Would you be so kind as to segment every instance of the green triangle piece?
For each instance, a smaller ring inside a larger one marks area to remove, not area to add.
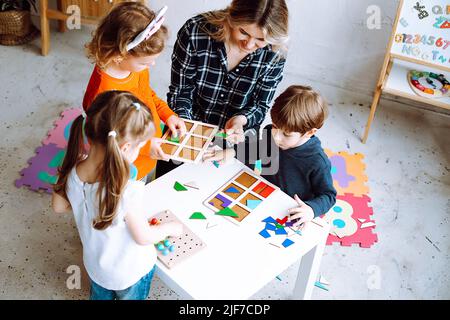
[[[179,137],[170,137],[168,140],[175,143],[180,143],[180,141]]]
[[[182,183],[176,182],[175,181],[174,188],[177,191],[187,191],[188,189],[181,184]]]
[[[233,217],[239,217],[238,214],[236,214],[233,210],[228,207],[225,208],[217,212],[216,211],[216,215],[228,216]]]
[[[194,212],[190,217],[189,219],[206,219],[206,217],[200,212]]]
[[[285,227],[284,226],[280,224],[277,223],[276,226],[276,228],[280,229]]]
[[[229,136],[224,132],[219,132],[215,135],[218,137],[220,137],[225,139]]]

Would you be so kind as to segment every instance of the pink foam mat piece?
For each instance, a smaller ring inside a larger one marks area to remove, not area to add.
[[[68,139],[70,131],[70,127],[74,119],[80,115],[82,111],[80,108],[71,108],[62,112],[59,118],[54,123],[54,128],[49,130],[47,137],[43,141],[44,145],[50,144],[54,144],[58,147],[63,149],[67,147]]]

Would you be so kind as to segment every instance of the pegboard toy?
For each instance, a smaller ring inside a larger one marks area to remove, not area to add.
[[[156,224],[176,221],[183,224],[183,234],[179,237],[170,237],[157,244],[157,254],[158,258],[166,267],[170,269],[178,265],[183,261],[203,249],[207,245],[183,223],[169,210],[167,210],[157,214],[150,220],[150,224],[154,223]],[[173,249],[170,249],[171,245]]]
[[[342,196],[338,194],[336,203],[328,213],[324,215],[324,218],[331,226],[330,234],[327,241],[327,245],[337,242],[344,246],[350,246],[355,243],[364,248],[368,248],[378,241],[378,237],[373,232],[374,223],[367,226],[363,226],[364,223],[360,220],[369,221],[373,212],[372,208],[369,206],[370,198],[366,196],[358,197],[351,194],[346,194]]]
[[[196,121],[183,119],[186,125],[187,133],[182,137],[178,135],[173,136],[169,129],[162,137],[164,141],[161,145],[162,150],[170,157],[168,158],[182,162],[197,163],[201,161],[204,153],[218,131],[218,126],[208,124]]]
[[[234,223],[240,223],[267,198],[275,191],[279,189],[278,188],[253,172],[248,169],[244,169],[237,174],[204,201],[205,206],[209,208],[218,214],[228,216],[227,218]]]
[[[15,183],[16,187],[26,186],[33,191],[39,191],[41,190],[51,194],[52,192],[52,184],[56,183],[57,167],[62,164],[65,153],[65,150],[60,148],[54,144],[47,145],[44,145],[36,149],[36,155],[28,161],[29,166],[21,171],[20,173],[22,177],[16,180]]]

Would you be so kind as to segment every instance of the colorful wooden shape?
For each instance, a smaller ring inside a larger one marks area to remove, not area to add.
[[[247,200],[246,206],[250,209],[256,209],[257,206],[261,203],[262,203],[262,200],[253,200],[249,199],[251,200]]]
[[[270,236],[269,232],[265,229],[263,230],[259,233],[262,237],[267,238],[271,237],[271,234]]]
[[[196,219],[203,220],[207,218],[202,214],[204,213],[198,212],[194,212],[190,217],[189,219]]]
[[[282,246],[286,248],[292,245],[293,243],[294,245],[294,241],[293,241],[289,239],[285,239],[282,243]]]
[[[222,203],[222,205],[220,205],[224,208],[229,206],[229,205],[233,202],[224,196],[220,194],[217,194],[216,198],[220,200]]]
[[[287,235],[287,231],[283,228],[278,228],[275,230],[275,234],[278,235]]]
[[[225,208],[217,212],[216,211],[216,215],[226,216],[233,217],[238,217],[240,216],[233,211],[233,210],[228,207]]]
[[[174,189],[177,191],[187,191],[188,189],[180,183],[176,181],[174,185]]]
[[[282,219],[276,219],[276,220],[280,225],[284,225],[287,221],[288,220],[288,216],[286,216]]]
[[[271,223],[277,223],[275,219],[270,216],[268,217],[263,220],[262,221],[262,222]]]

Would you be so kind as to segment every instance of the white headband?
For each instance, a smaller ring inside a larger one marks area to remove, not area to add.
[[[135,102],[131,104],[137,109],[135,110],[139,111],[141,107],[141,106],[138,102]]]
[[[141,43],[159,30],[161,26],[161,24],[157,25],[163,17],[168,8],[169,7],[165,6],[158,11],[156,16],[143,31],[136,36],[133,41],[128,44],[126,48],[127,51],[130,51]]]

